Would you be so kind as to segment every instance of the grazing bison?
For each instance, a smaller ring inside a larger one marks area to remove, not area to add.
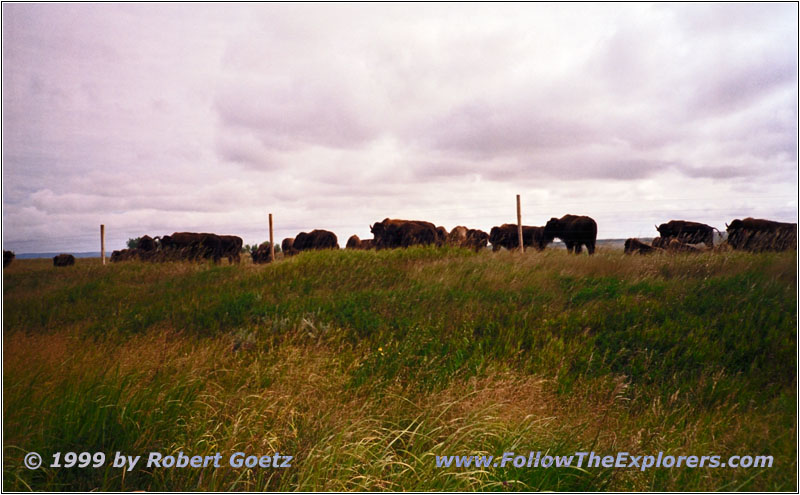
[[[436,245],[440,247],[446,244],[448,237],[448,232],[443,226],[439,226],[435,228],[437,233]]]
[[[295,238],[284,238],[281,244],[281,250],[284,256],[291,256],[299,253],[294,247]]]
[[[699,253],[704,251],[704,250],[690,244],[682,242],[676,238],[672,238],[669,242],[667,246],[667,251],[674,253],[676,252],[695,253]]]
[[[644,243],[635,238],[630,238],[625,241],[624,250],[624,254],[648,254],[658,252],[664,252],[660,247],[655,247]]]
[[[589,255],[594,254],[597,235],[597,225],[594,219],[587,216],[579,216],[567,214],[559,219],[555,218],[551,218],[544,227],[544,237],[549,242],[557,237],[564,242],[569,252],[581,253],[582,245],[586,245]]]
[[[742,220],[738,219],[732,221],[730,225],[726,224],[728,236],[727,242],[734,249],[758,252],[763,251],[780,251],[797,248],[797,223],[786,223],[748,217]]]
[[[147,235],[143,235],[145,236],[140,237],[136,246],[137,249],[144,251],[156,251],[157,247],[155,240]]]
[[[116,250],[113,251],[110,258],[110,262],[118,262],[131,260],[139,258],[143,252],[138,248],[128,248],[130,249]]]
[[[370,229],[373,234],[376,248],[379,249],[387,248],[408,247],[414,245],[425,245],[436,244],[440,235],[436,228],[432,223],[423,221],[391,219],[387,218],[370,226]]]
[[[3,252],[3,267],[5,267],[11,264],[15,257],[15,253],[11,251],[5,250]]]
[[[346,245],[346,249],[361,249],[361,242],[358,236],[354,234],[348,238]]]
[[[53,263],[55,267],[63,267],[73,265],[75,264],[75,259],[73,255],[69,254],[60,254],[53,257]]]
[[[272,262],[270,244],[268,241],[261,244],[256,248],[251,251],[251,257],[254,264],[263,264]]]
[[[664,223],[656,227],[659,233],[661,238],[668,242],[672,239],[676,239],[682,243],[689,244],[695,244],[702,243],[706,244],[709,248],[713,248],[713,232],[714,228],[705,224],[695,222],[679,220],[673,220],[667,223]]]
[[[362,240],[356,235],[352,235],[348,240],[346,245],[346,249],[368,250],[374,247],[374,239],[366,239]]]
[[[466,239],[462,246],[467,248],[472,249],[476,252],[478,252],[482,249],[486,248],[488,243],[489,238],[489,234],[481,230],[477,229],[468,229]]]
[[[294,239],[293,245],[293,249],[299,252],[307,250],[332,249],[339,249],[338,241],[336,235],[332,232],[326,230],[316,229],[308,233],[304,232],[299,233]]]
[[[241,237],[230,235],[221,235],[220,237],[221,251],[221,256],[228,258],[229,263],[234,263],[232,262],[240,263],[241,259],[241,253],[243,241]]]
[[[211,259],[217,264],[221,260],[222,254],[222,241],[219,235],[207,233],[196,233],[181,232],[161,237],[161,244],[163,249],[174,257],[191,260]]]
[[[519,248],[518,233],[518,226],[515,224],[502,224],[504,225],[492,227],[488,237],[488,242],[492,244],[492,250],[496,252],[502,247],[511,250]],[[554,239],[545,237],[544,227],[536,226],[528,226],[522,225],[523,237],[523,247],[533,247],[540,251],[544,249]]]
[[[451,230],[446,239],[447,244],[453,246],[460,246],[466,242],[467,238],[468,228],[464,226],[456,226]]]

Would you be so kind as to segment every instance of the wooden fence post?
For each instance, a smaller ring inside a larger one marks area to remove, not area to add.
[[[105,245],[104,232],[105,234],[104,224],[100,225],[101,247],[101,252],[102,264],[104,265],[106,264],[105,249]]]
[[[516,195],[517,216],[518,236],[519,247],[521,253],[524,253],[523,233],[522,229],[521,218],[521,214],[520,195]]]
[[[275,252],[273,232],[273,218],[272,213],[269,213],[269,230],[270,252],[270,258],[271,262],[275,262]]]

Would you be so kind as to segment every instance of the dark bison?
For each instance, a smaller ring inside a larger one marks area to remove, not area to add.
[[[291,256],[299,253],[294,247],[295,238],[284,238],[281,244],[281,250],[284,256]]]
[[[241,253],[243,242],[241,237],[230,235],[220,235],[221,252],[221,256],[228,258],[229,263],[234,263],[232,262],[240,263],[241,259]]]
[[[144,251],[156,251],[157,247],[155,240],[147,235],[143,235],[145,236],[140,237],[136,246],[137,249]]]
[[[119,262],[132,260],[141,258],[142,251],[138,248],[129,248],[131,249],[115,250],[113,251],[110,258],[110,262],[114,263]]]
[[[567,214],[559,219],[555,218],[551,218],[544,227],[544,236],[546,240],[551,241],[556,237],[562,240],[565,244],[569,252],[581,253],[582,245],[585,245],[590,255],[594,253],[595,249],[597,234],[597,225],[594,219],[587,216],[579,216]]]
[[[299,252],[307,250],[332,249],[339,249],[338,241],[336,235],[332,232],[326,230],[316,229],[308,233],[304,232],[299,233],[294,239],[293,245],[293,249]]]
[[[75,264],[75,259],[73,255],[69,254],[60,254],[53,257],[53,263],[55,267],[63,267],[73,265]]]
[[[251,257],[254,264],[263,264],[272,262],[270,244],[268,241],[261,244],[256,248],[251,251]]]
[[[203,233],[175,232],[171,235],[163,236],[161,240],[162,249],[171,254],[170,257],[190,260],[211,259],[217,264],[222,258],[222,240],[217,234]]]
[[[682,243],[687,244],[697,244],[702,243],[706,244],[709,248],[713,248],[713,234],[714,228],[705,224],[695,222],[679,220],[673,220],[667,223],[664,223],[656,227],[661,237],[665,242],[669,243],[672,239],[676,239]]]
[[[655,247],[642,242],[634,238],[630,238],[625,241],[624,250],[624,254],[648,254],[656,252],[664,252],[660,247]]]
[[[437,233],[436,245],[441,247],[447,242],[448,236],[448,232],[443,226],[439,226],[435,228]]]
[[[373,234],[376,249],[406,247],[414,245],[424,245],[437,244],[440,234],[432,223],[424,221],[391,219],[387,218],[370,226],[370,229]]]
[[[3,267],[5,267],[11,264],[15,257],[15,253],[11,251],[5,250],[3,252]]]
[[[492,244],[492,250],[496,252],[502,247],[511,250],[519,248],[518,233],[518,226],[515,224],[504,224],[492,228],[488,236],[488,242]],[[546,248],[547,244],[553,241],[552,237],[547,239],[544,232],[544,227],[536,226],[527,226],[523,225],[523,247],[533,247],[540,251]]]
[[[797,248],[797,223],[786,223],[748,217],[742,220],[737,219],[726,225],[728,236],[727,242],[733,248],[739,250],[758,251],[780,251]]]

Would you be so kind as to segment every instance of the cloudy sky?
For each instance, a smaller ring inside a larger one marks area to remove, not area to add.
[[[99,250],[99,224],[106,224],[107,250],[121,248],[129,237],[196,230],[241,235],[247,244],[268,239],[267,213],[274,213],[277,239],[316,228],[333,230],[343,244],[351,233],[370,238],[369,224],[387,217],[427,220],[450,229],[458,224],[483,229],[516,220],[515,194],[522,194],[523,224],[538,225],[567,213],[590,215],[598,221],[600,239],[656,235],[652,224],[674,219],[698,220],[723,229],[727,220],[749,216],[796,222],[798,185],[798,4],[267,4],[4,4],[2,8],[2,231],[4,248],[22,252]]]

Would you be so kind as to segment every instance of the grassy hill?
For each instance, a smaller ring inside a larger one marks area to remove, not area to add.
[[[612,248],[577,257],[553,249],[538,253],[473,253],[458,249],[415,248],[376,252],[310,252],[268,266],[133,262],[102,266],[99,260],[78,260],[74,267],[56,269],[49,260],[15,260],[3,273],[4,490],[796,490],[796,322],[796,253],[708,253],[692,256],[629,257]],[[502,455],[505,451],[568,454],[583,450],[610,456],[622,451],[637,455],[772,455],[774,467],[757,469],[705,468],[641,469],[436,468],[436,455]],[[291,468],[138,468],[126,473],[112,467],[25,469],[21,460],[29,450],[41,453],[47,465],[55,452],[99,452],[146,456],[149,451],[190,455],[283,453],[295,456]]]

